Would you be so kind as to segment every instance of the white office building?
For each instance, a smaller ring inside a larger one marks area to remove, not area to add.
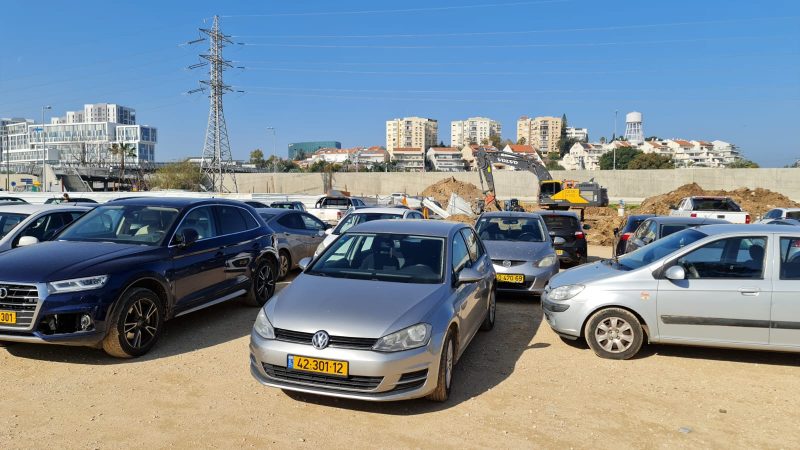
[[[451,147],[456,147],[461,148],[467,145],[473,144],[484,145],[491,143],[491,138],[494,137],[500,138],[502,131],[500,123],[491,119],[482,117],[472,117],[465,120],[451,122]]]
[[[135,163],[155,160],[155,146],[157,142],[157,128],[136,124],[135,109],[113,104],[85,104],[83,111],[68,111],[64,117],[51,118],[49,123],[37,124],[30,120],[20,119],[1,119],[0,124],[0,148],[11,164],[25,164],[41,162],[44,157],[50,164],[83,165],[105,165],[117,163],[120,157],[109,154],[109,148],[114,144],[128,144],[133,148],[135,156],[125,158],[130,163]]]
[[[569,139],[573,139],[579,142],[588,142],[588,129],[586,128],[566,127],[566,137]]]

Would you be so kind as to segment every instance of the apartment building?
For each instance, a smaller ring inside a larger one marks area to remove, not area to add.
[[[391,153],[391,158],[396,164],[397,171],[422,172],[425,170],[425,151],[423,148],[415,147],[395,147]]]
[[[523,115],[517,122],[517,142],[532,145],[535,149],[541,153],[558,152],[558,143],[561,136],[562,126],[562,118],[545,116],[532,118]],[[524,142],[520,141],[524,138]]]
[[[386,122],[386,149],[393,159],[395,148],[408,148],[427,149],[437,144],[438,136],[438,122],[433,119],[417,117],[406,117],[401,119],[393,119]]]
[[[123,143],[132,145],[135,155],[125,159],[130,162],[154,161],[157,138],[157,128],[135,124],[135,109],[113,104],[86,104],[83,111],[69,111],[65,116],[53,118],[46,124],[37,124],[30,120],[4,119],[0,124],[0,136],[4,136],[3,153],[7,150],[9,162],[13,164],[24,164],[40,162],[43,158],[51,164],[71,164],[100,165],[112,163],[118,159],[110,154],[109,149],[114,143]]]
[[[389,159],[389,154],[383,147],[373,146],[368,148],[357,151],[352,162],[358,166],[363,166],[368,168],[378,164],[386,163]]]
[[[500,123],[491,119],[482,117],[472,117],[465,120],[451,122],[451,147],[456,147],[461,148],[466,145],[473,144],[478,144],[482,145],[491,142],[491,137],[501,137],[502,128]]]
[[[331,148],[342,149],[342,144],[337,141],[310,141],[308,142],[300,142],[288,144],[288,159],[294,160],[303,155],[307,157],[311,155],[318,150],[324,148]]]
[[[466,168],[466,163],[463,157],[462,150],[455,147],[433,147],[428,149],[427,154],[427,159],[433,169],[442,172],[463,172]]]
[[[588,142],[588,129],[586,128],[566,127],[566,137],[569,139],[573,139],[579,142]]]
[[[559,163],[567,170],[599,170],[599,160],[601,156],[616,149],[627,147],[633,147],[647,154],[652,153],[672,158],[676,168],[702,167],[717,168],[725,167],[742,158],[738,149],[734,144],[723,141],[702,141],[679,139],[669,139],[665,140],[651,140],[636,144],[626,141],[615,141],[611,143],[575,143]]]
[[[579,142],[574,144],[560,162],[560,165],[567,170],[600,170],[600,159],[602,155],[613,149],[614,146],[596,143],[587,143]]]

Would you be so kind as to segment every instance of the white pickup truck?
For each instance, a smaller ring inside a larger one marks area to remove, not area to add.
[[[725,220],[731,223],[742,224],[748,224],[752,221],[749,213],[742,211],[741,207],[729,197],[705,196],[696,196],[694,197],[687,197],[682,200],[677,207],[671,207],[670,216],[685,217],[693,217],[717,219]]]
[[[331,224],[336,224],[346,213],[351,208],[361,208],[366,207],[365,203],[359,199],[350,197],[334,196],[324,196],[317,200],[314,208],[307,209],[307,212],[313,215],[324,222]]]

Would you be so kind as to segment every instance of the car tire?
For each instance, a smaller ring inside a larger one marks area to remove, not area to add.
[[[162,331],[164,320],[164,309],[161,299],[151,290],[144,288],[134,288],[125,293],[119,301],[113,317],[109,324],[109,328],[102,344],[103,350],[111,356],[119,358],[132,358],[141,356],[148,352],[156,343]]]
[[[489,299],[489,304],[487,312],[483,322],[480,327],[481,331],[489,331],[493,329],[495,323],[496,313],[496,290],[493,286],[490,290]]]
[[[638,318],[627,310],[619,308],[605,308],[593,314],[587,322],[584,331],[584,337],[587,343],[597,356],[608,359],[623,360],[629,359],[638,353],[644,341],[644,332]]]
[[[7,347],[8,347],[14,344],[16,342],[8,341],[0,341],[0,348]]]
[[[451,327],[448,331],[443,343],[440,357],[440,361],[437,379],[437,385],[434,391],[426,397],[430,400],[438,402],[446,402],[450,396],[456,355],[455,334]]]
[[[291,269],[292,265],[291,255],[285,250],[281,250],[279,253],[279,262],[278,275],[277,280],[281,280],[285,279]]]
[[[245,298],[245,302],[252,306],[262,306],[274,295],[277,281],[277,269],[274,260],[269,258],[264,258],[258,264],[253,273],[251,287]]]

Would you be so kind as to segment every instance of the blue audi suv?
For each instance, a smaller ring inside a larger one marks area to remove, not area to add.
[[[253,306],[262,306],[274,294],[278,257],[272,233],[253,208],[240,202],[217,199],[164,198],[135,198],[108,203],[92,210],[63,230],[54,240],[0,254],[0,341],[43,343],[99,347],[114,357],[137,357],[149,351],[159,338],[166,320],[241,296]]]

